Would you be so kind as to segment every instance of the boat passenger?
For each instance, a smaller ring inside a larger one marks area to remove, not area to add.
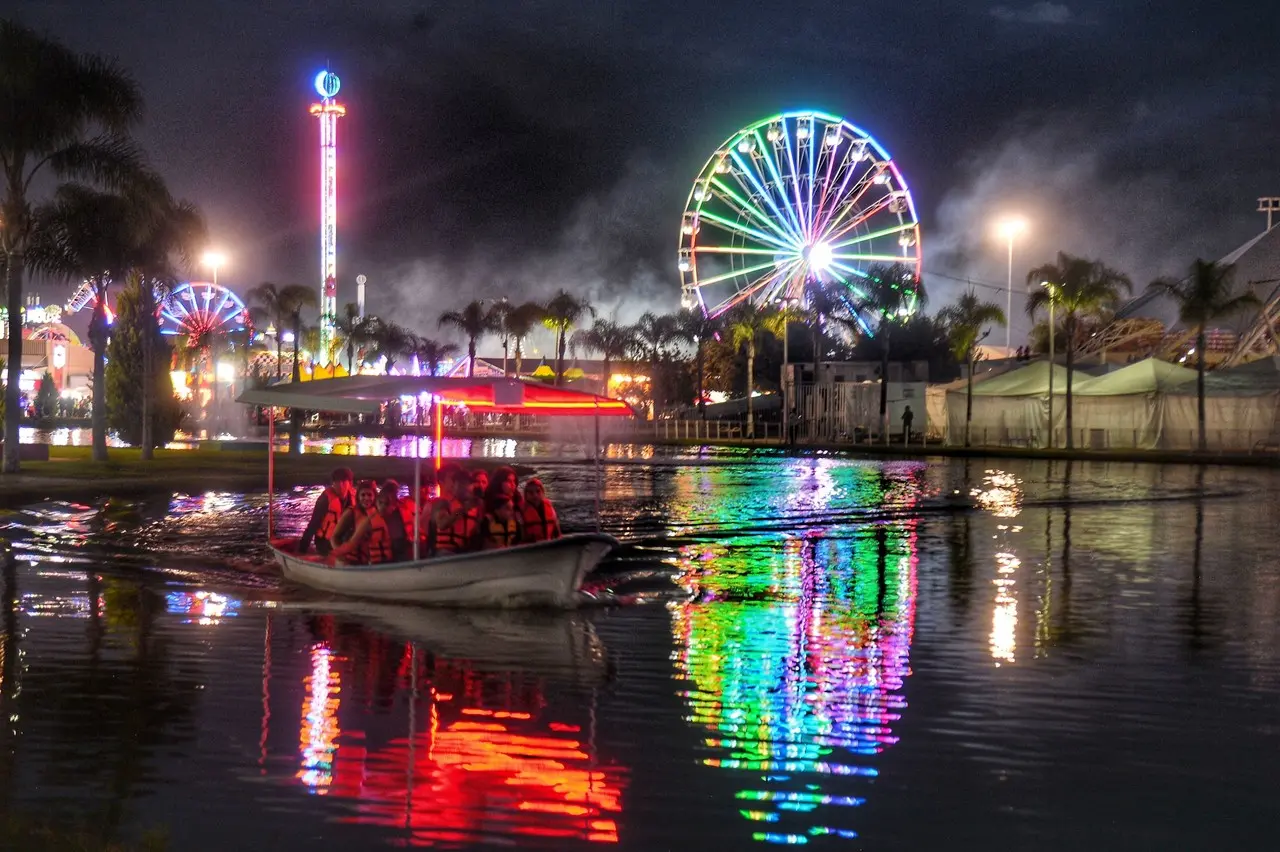
[[[499,549],[509,547],[519,543],[519,530],[512,501],[506,497],[498,497],[490,511],[486,515],[482,530],[483,532],[481,545],[483,550]]]
[[[508,466],[501,466],[494,470],[486,492],[486,500],[493,501],[500,497],[505,497],[511,500],[516,513],[517,521],[519,521],[523,502],[519,490],[516,471]]]
[[[306,554],[314,538],[317,551],[321,556],[327,556],[331,549],[330,540],[337,528],[338,523],[345,510],[353,505],[355,494],[353,473],[349,468],[339,467],[332,472],[329,484],[324,488],[316,501],[311,518],[298,541],[297,554]]]
[[[354,505],[347,508],[339,520],[334,532],[330,537],[330,545],[334,549],[348,541],[361,520],[367,515],[375,511],[375,506],[378,490],[376,484],[370,480],[362,480],[355,486],[355,500]]]
[[[399,484],[394,480],[389,479],[384,482],[378,496],[378,505],[386,507],[379,510],[386,523],[392,552],[392,562],[409,561],[412,555],[412,520],[413,504],[411,500],[402,499],[399,494]]]
[[[554,507],[545,496],[545,490],[540,480],[535,478],[528,480],[525,489],[525,498],[523,506],[523,525],[522,542],[529,543],[551,540],[561,537],[562,533]]]
[[[471,477],[472,485],[478,487],[482,495],[488,492],[490,481],[490,477],[488,472],[483,469],[478,469],[472,472]]]
[[[459,553],[472,549],[473,541],[481,516],[482,499],[475,494],[469,475],[459,467],[451,478],[452,487],[446,504],[444,499],[438,500],[433,507],[432,522],[434,526],[435,553]],[[446,486],[442,477],[442,495]]]
[[[393,504],[388,493],[384,491],[376,495],[371,511],[363,511],[351,539],[333,551],[334,560],[352,564],[366,565],[388,563],[394,561],[391,532],[387,519],[388,514],[398,515],[398,506]],[[358,491],[358,500],[366,497],[368,492]]]

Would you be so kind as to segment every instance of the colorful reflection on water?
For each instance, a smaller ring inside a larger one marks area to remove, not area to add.
[[[793,464],[789,487],[737,495],[743,502],[732,510],[747,516],[777,518],[787,529],[780,539],[749,534],[681,547],[678,568],[690,600],[672,605],[677,674],[690,683],[683,693],[689,709],[688,722],[706,729],[704,766],[735,773],[741,786],[736,795],[740,817],[754,824],[748,835],[755,841],[795,845],[819,838],[855,838],[853,810],[864,798],[824,791],[826,776],[875,777],[874,756],[897,741],[892,729],[907,705],[900,691],[909,670],[917,581],[916,521],[873,520],[833,538],[823,516],[853,508],[889,509],[913,505],[919,491],[918,466],[872,468],[818,461]],[[715,470],[689,475],[682,494],[694,501],[717,487]]]
[[[522,838],[521,844],[555,848],[557,839],[617,844],[624,782],[621,768],[601,761],[591,741],[592,731],[549,705],[541,679],[528,673],[478,671],[466,662],[449,661],[418,652],[411,643],[392,644],[372,633],[362,638],[323,639],[312,646],[300,716],[297,780],[316,794],[353,801],[356,814],[341,821],[404,830],[408,845],[453,848],[511,837]],[[408,703],[408,728],[397,735],[383,736],[340,723],[344,706],[361,699],[379,701],[395,695]],[[361,644],[349,654],[337,650],[343,641]],[[364,661],[357,673],[356,659]]]

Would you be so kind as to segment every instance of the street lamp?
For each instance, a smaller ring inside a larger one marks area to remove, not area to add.
[[[1049,423],[1048,448],[1053,450],[1055,441],[1055,430],[1053,417],[1054,395],[1055,337],[1055,326],[1054,309],[1057,296],[1055,292],[1056,285],[1046,281],[1040,285],[1049,291],[1049,352],[1050,356],[1049,369],[1048,416]]]
[[[210,250],[205,252],[201,257],[203,265],[212,269],[212,283],[216,286],[218,282],[218,268],[225,264],[226,259],[224,255],[217,251]]]
[[[1006,240],[1008,252],[1007,304],[1006,317],[1006,358],[1011,347],[1013,267],[1014,239],[1026,230],[1027,224],[1025,220],[1019,217],[1009,217],[998,223],[997,229],[1000,236]]]

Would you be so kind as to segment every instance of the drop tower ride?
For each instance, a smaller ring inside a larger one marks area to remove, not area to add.
[[[345,116],[346,108],[335,100],[340,87],[340,80],[337,75],[326,69],[316,75],[313,87],[323,100],[310,106],[310,114],[319,118],[320,133],[321,229],[320,351],[313,354],[320,365],[327,365],[335,342],[335,325],[337,313],[336,275],[337,169],[336,135],[338,118]]]

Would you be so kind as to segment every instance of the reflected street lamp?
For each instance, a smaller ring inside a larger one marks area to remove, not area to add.
[[[999,235],[1007,241],[1008,257],[1007,302],[1006,319],[1006,358],[1011,347],[1012,301],[1012,294],[1013,280],[1012,276],[1014,243],[1015,238],[1026,230],[1027,224],[1025,220],[1019,217],[1009,217],[999,222],[997,228]]]

